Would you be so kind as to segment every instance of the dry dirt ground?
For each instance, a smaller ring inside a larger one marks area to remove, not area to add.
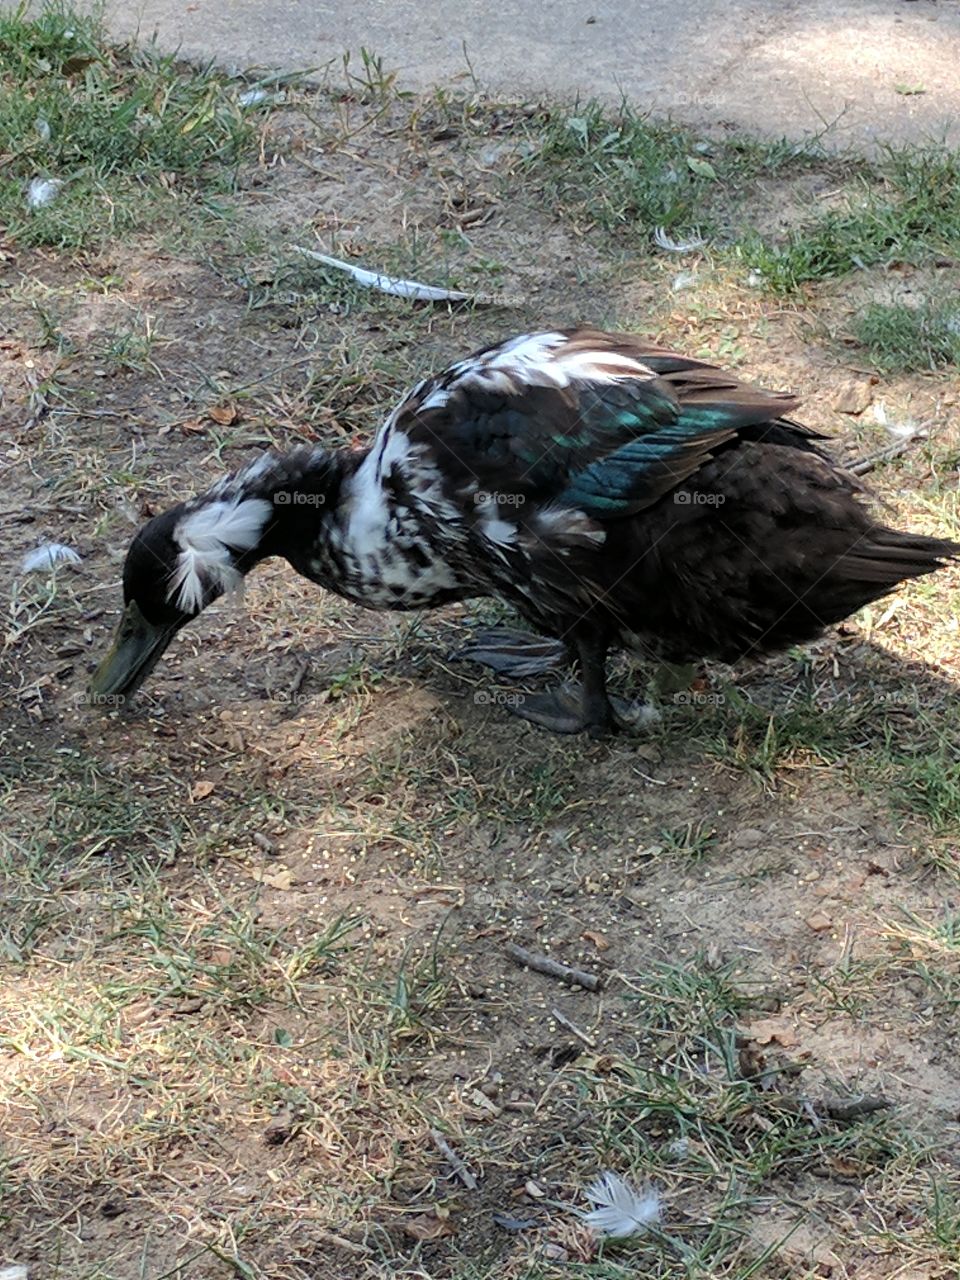
[[[929,423],[929,438],[870,477],[900,524],[957,535],[957,390],[950,374],[873,380],[835,337],[858,297],[840,284],[786,306],[706,258],[641,252],[553,209],[513,141],[531,112],[512,105],[460,117],[432,98],[343,114],[318,102],[312,123],[274,114],[225,220],[84,255],[3,246],[1,513],[4,535],[4,806],[0,885],[0,1261],[27,1265],[31,1279],[279,1277],[547,1280],[633,1276],[922,1280],[958,1275],[960,892],[957,875],[957,570],[906,589],[810,648],[746,670],[706,670],[647,736],[600,743],[551,737],[507,715],[504,688],[447,656],[485,608],[458,607],[415,618],[360,612],[271,564],[179,638],[128,716],[104,718],[85,705],[84,685],[118,618],[120,562],[135,525],[271,444],[362,442],[409,380],[492,338],[533,325],[591,321],[643,331],[803,395],[806,421],[833,434],[840,457],[866,454],[888,442],[872,411]],[[497,292],[502,306],[452,311],[363,294],[308,266],[290,248],[316,234],[343,256]],[[606,1168],[657,1188],[664,1202],[660,1229],[621,1244],[599,1244],[578,1220],[585,1185]],[[510,962],[510,941],[600,976],[598,992],[569,987]],[[48,539],[69,543],[83,559],[52,574],[20,574],[21,554]],[[794,178],[757,196],[755,217],[776,220],[797,196]],[[637,686],[643,677],[623,664],[617,682]]]

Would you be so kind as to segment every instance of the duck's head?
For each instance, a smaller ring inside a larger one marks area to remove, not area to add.
[[[274,520],[275,505],[268,497],[229,493],[219,496],[214,492],[171,509],[146,523],[135,536],[124,563],[123,582],[125,609],[110,650],[93,677],[89,691],[92,703],[103,706],[120,706],[139,688],[161,657],[174,635],[220,595],[240,585],[244,574],[268,552],[266,535]]]
[[[222,594],[238,587],[246,573],[265,557],[285,556],[300,573],[338,506],[341,482],[366,456],[363,450],[330,452],[320,447],[302,447],[287,453],[264,453],[234,474],[219,481],[208,492],[151,519],[135,536],[124,563],[123,582],[125,609],[110,650],[91,680],[90,702],[103,707],[122,706],[152,671],[175,634]]]

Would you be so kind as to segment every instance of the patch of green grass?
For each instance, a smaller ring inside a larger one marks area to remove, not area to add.
[[[853,332],[871,364],[886,373],[907,373],[960,364],[960,305],[956,300],[928,299],[915,306],[898,303],[871,303],[855,318]]]
[[[683,825],[662,829],[661,836],[664,849],[669,853],[694,863],[698,863],[708,856],[717,843],[717,832],[701,820],[692,819]]]
[[[960,153],[943,147],[917,148],[890,149],[874,170],[867,169],[848,193],[844,207],[830,210],[778,241],[748,234],[738,250],[774,293],[789,294],[809,283],[839,277],[853,270],[895,260],[921,262],[939,253],[955,251],[960,241]]]
[[[853,1124],[830,1119],[828,1110],[799,1083],[804,1063],[749,1053],[749,1035],[738,1024],[755,1000],[732,969],[710,969],[697,957],[685,965],[657,965],[646,976],[633,1001],[651,1051],[584,1068],[583,1087],[598,1115],[597,1141],[601,1166],[623,1170],[637,1184],[671,1185],[670,1221],[683,1223],[681,1230],[661,1228],[619,1245],[611,1242],[609,1260],[627,1257],[647,1275],[656,1277],[790,1275],[786,1258],[779,1259],[780,1270],[766,1269],[789,1234],[764,1250],[750,1240],[748,1227],[759,1199],[780,1198],[787,1187],[800,1216],[808,1205],[815,1211],[816,1180],[838,1164],[857,1172],[858,1178],[880,1178],[897,1160],[920,1160],[920,1152],[889,1114],[881,1114]],[[695,1185],[699,1196],[697,1215],[686,1215],[682,1200]]]
[[[253,137],[253,128],[227,79],[211,71],[188,70],[150,47],[115,48],[109,43],[99,20],[54,4],[32,17],[24,4],[0,17],[0,151],[8,156],[0,180],[0,217],[14,241],[74,248],[101,241],[135,227],[154,224],[183,197],[232,188],[236,166]],[[30,209],[28,201],[29,183],[39,180],[59,184],[48,202]]]
[[[251,1008],[285,996],[295,996],[298,986],[310,975],[328,972],[336,957],[350,945],[345,940],[357,926],[359,920],[340,917],[316,931],[306,944],[293,944],[282,929],[265,929],[257,922],[258,908],[255,896],[240,907],[221,898],[216,909],[197,921],[195,912],[184,917],[166,897],[145,895],[131,904],[114,937],[107,941],[127,938],[140,939],[137,948],[145,964],[157,976],[150,993],[155,1000],[197,998],[230,1008]]]
[[[397,71],[386,71],[382,57],[361,46],[357,60],[348,49],[342,56],[344,80],[351,91],[358,92],[361,102],[365,105],[376,104],[380,105],[387,104],[394,100],[413,96],[407,91],[400,91],[397,86]]]
[[[832,172],[838,161],[825,153],[818,139],[802,144],[787,140],[705,139],[668,121],[654,121],[623,104],[616,113],[593,101],[552,116],[541,127],[540,147],[530,163],[544,174],[548,191],[562,211],[593,220],[606,230],[632,229],[648,237],[658,225],[675,232],[723,233],[738,255],[775,294],[790,294],[809,284],[896,259],[919,263],[960,246],[960,152],[937,146],[890,149],[875,163],[853,158],[844,163],[844,197],[839,204],[812,215],[785,235],[768,237],[751,228],[751,197],[762,192],[761,180],[820,167]]]
[[[674,125],[654,122],[623,104],[617,114],[611,114],[602,104],[592,101],[576,106],[572,114],[556,114],[547,124],[537,161],[545,166],[555,198],[561,206],[578,208],[609,230],[630,223],[645,233],[657,226],[668,228],[691,227],[704,212],[707,192],[718,176],[710,161],[696,151],[694,138]]]
[[[925,918],[917,912],[903,908],[900,919],[888,923],[884,934],[897,945],[896,966],[902,972],[901,965],[916,974],[921,980],[927,993],[938,1002],[936,1018],[944,1027],[960,1013],[960,911],[946,907],[936,920]]]
[[[764,784],[770,784],[781,767],[799,760],[830,763],[856,748],[859,724],[868,713],[866,705],[847,703],[826,706],[810,694],[801,692],[788,705],[775,711],[747,699],[733,687],[726,690],[725,700],[707,722],[720,725],[719,731],[708,736],[707,749],[718,758],[752,774]]]
[[[739,204],[744,182],[806,169],[826,159],[818,138],[802,142],[786,139],[764,140],[746,137],[718,140],[703,137],[669,121],[656,121],[623,103],[615,113],[596,100],[576,104],[571,113],[550,114],[545,124],[539,122],[539,148],[530,163],[545,173],[549,191],[560,208],[596,220],[606,231],[627,227],[648,236],[658,225],[668,230],[707,230],[718,218],[727,222],[731,195]]]
[[[935,833],[960,830],[960,720],[947,704],[944,710],[918,711],[906,722],[902,716],[881,717],[875,727],[876,734],[862,760],[863,781],[867,785],[882,785],[889,794],[892,806],[899,813],[922,819]]]
[[[960,827],[960,762],[953,748],[944,742],[937,753],[931,756],[896,756],[893,762],[900,766],[899,775],[900,791],[895,801],[900,811],[918,815],[924,818],[934,830],[939,832]]]
[[[873,790],[880,786],[894,811],[923,820],[935,834],[960,829],[960,720],[940,690],[917,695],[916,691],[862,688],[831,701],[809,690],[798,690],[787,705],[774,708],[744,696],[743,690],[727,686],[723,701],[665,723],[663,733],[669,740],[682,722],[688,740],[692,730],[697,732],[698,747],[725,763],[750,774],[764,787],[772,787],[782,769],[797,765],[832,765],[857,785]],[[938,703],[928,711],[918,697],[936,698]]]

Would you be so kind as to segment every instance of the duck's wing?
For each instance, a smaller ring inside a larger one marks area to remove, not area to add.
[[[392,427],[429,454],[457,491],[513,494],[524,500],[576,508],[599,520],[630,516],[648,507],[689,478],[714,451],[740,434],[780,433],[773,442],[809,448],[815,434],[784,419],[798,404],[791,395],[761,391],[711,366],[629,337],[587,329],[528,335],[480,352],[417,387],[393,416]]]

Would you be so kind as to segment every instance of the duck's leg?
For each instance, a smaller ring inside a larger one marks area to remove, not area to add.
[[[582,683],[581,702],[583,727],[593,738],[602,738],[615,731],[618,726],[606,687],[606,663],[608,648],[607,642],[593,637],[585,638],[580,637],[576,640]]]
[[[542,694],[519,697],[505,703],[512,712],[553,732],[566,733],[586,732],[592,737],[601,739],[620,728],[635,729],[657,717],[651,708],[610,697],[606,688],[606,670],[607,642],[601,639],[577,637],[576,646],[582,678],[580,682],[568,681],[555,690]]]
[[[452,661],[467,660],[487,666],[497,673],[517,679],[549,673],[569,667],[575,653],[562,641],[502,627],[488,629],[477,633],[472,640],[451,655]]]

